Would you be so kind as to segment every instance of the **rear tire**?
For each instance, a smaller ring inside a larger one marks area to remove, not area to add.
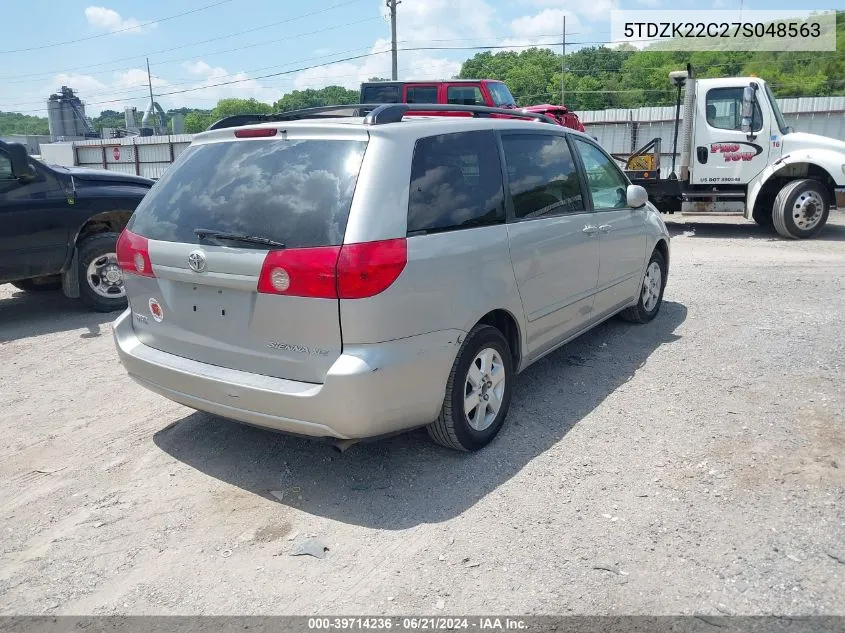
[[[619,316],[626,321],[642,324],[651,321],[658,313],[662,304],[667,275],[665,259],[659,250],[654,250],[648,264],[640,287],[638,300],[637,304],[622,311]]]
[[[49,276],[15,281],[10,284],[20,290],[26,292],[40,292],[61,290],[62,286],[62,281],[60,276]]]
[[[793,239],[803,239],[811,237],[820,231],[827,221],[830,208],[827,191],[820,182],[810,179],[803,179],[789,182],[780,191],[775,200],[773,214],[774,228],[783,237]]]
[[[486,325],[477,325],[468,334],[454,363],[447,382],[445,397],[439,417],[427,427],[430,437],[436,442],[446,447],[463,451],[474,451],[482,448],[492,441],[502,427],[510,405],[514,376],[513,362],[510,347],[504,335],[496,328]]]
[[[109,232],[92,235],[78,245],[79,283],[80,299],[87,307],[100,312],[111,312],[126,309],[127,303],[122,278],[122,274],[116,266],[116,245],[118,234]],[[120,274],[118,282],[114,280],[114,269]]]

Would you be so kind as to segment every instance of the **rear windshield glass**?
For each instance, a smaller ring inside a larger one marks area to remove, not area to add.
[[[366,145],[364,141],[334,140],[250,140],[203,144],[189,147],[143,199],[128,226],[133,232],[154,240],[199,243],[194,230],[198,228],[264,237],[295,247],[338,245],[342,243],[355,186]]]
[[[364,104],[397,103],[401,102],[400,90],[400,86],[393,84],[386,85],[377,85],[365,86],[362,91],[361,99]]]

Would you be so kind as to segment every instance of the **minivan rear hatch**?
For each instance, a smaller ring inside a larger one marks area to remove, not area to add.
[[[143,344],[181,357],[263,375],[320,383],[341,352],[342,344],[334,273],[367,141],[367,132],[347,125],[349,132],[292,126],[288,129],[248,128],[221,130],[188,148],[142,201],[119,241],[118,252],[137,336]]]

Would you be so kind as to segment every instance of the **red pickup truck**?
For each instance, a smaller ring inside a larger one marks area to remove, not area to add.
[[[395,103],[470,105],[517,109],[515,100],[507,86],[501,81],[486,79],[473,80],[459,79],[440,81],[383,81],[362,83],[360,91],[360,104]],[[560,124],[583,132],[584,128],[577,116],[564,106],[548,104],[524,107],[523,110],[546,114]],[[452,116],[469,116],[462,113],[451,113]],[[432,112],[431,114],[443,115],[445,114]],[[425,115],[423,111],[416,115]]]

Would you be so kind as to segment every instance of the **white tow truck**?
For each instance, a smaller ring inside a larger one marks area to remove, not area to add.
[[[826,224],[831,207],[845,207],[845,142],[817,135],[795,132],[787,126],[768,84],[758,77],[696,79],[691,66],[685,70],[670,73],[670,80],[677,89],[677,97],[671,172],[667,178],[660,178],[660,140],[655,138],[631,156],[615,156],[624,162],[626,172],[634,183],[645,186],[653,203],[663,212],[672,213],[678,211],[688,214],[722,214],[739,213],[763,226],[773,226],[782,237],[797,239],[812,237]],[[676,174],[675,156],[679,157]]]

